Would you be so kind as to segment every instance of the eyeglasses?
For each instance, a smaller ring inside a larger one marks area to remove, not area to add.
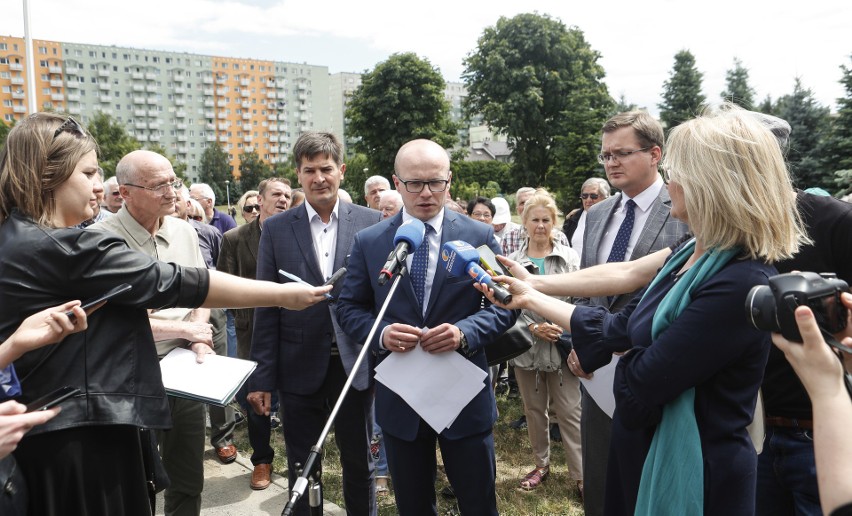
[[[203,221],[203,217],[199,215],[190,215],[189,218],[196,221]]]
[[[258,211],[259,213],[260,205],[254,204],[256,205],[245,205],[242,210],[246,213],[250,213],[254,211]]]
[[[580,198],[584,200],[589,199],[595,200],[599,199],[600,195],[599,194],[589,193],[581,193]]]
[[[61,133],[66,132],[73,135],[78,138],[86,138],[87,135],[80,124],[76,120],[69,116],[57,129],[54,133],[53,137],[54,141]]]
[[[160,196],[165,196],[171,191],[179,190],[184,184],[179,180],[175,180],[174,182],[164,183],[160,185],[153,187],[149,187],[135,184],[125,183],[124,186],[141,188],[155,193]]]
[[[493,215],[489,212],[472,212],[471,217],[476,218],[480,218],[491,219]]]
[[[623,159],[627,158],[635,153],[647,151],[654,146],[647,147],[631,151],[617,151],[614,153],[599,154],[597,157],[599,164],[605,164],[612,160],[620,162]]]
[[[428,184],[430,191],[434,193],[445,191],[450,180],[431,180],[427,181],[415,180],[404,180],[397,177],[397,179],[404,185],[407,192],[412,193],[421,193],[426,185]]]

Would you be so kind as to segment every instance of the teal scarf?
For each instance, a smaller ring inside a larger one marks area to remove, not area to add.
[[[657,427],[643,467],[635,512],[635,516],[678,516],[703,514],[704,500],[703,458],[701,444],[694,410],[695,388],[690,388],[663,407],[662,418]],[[652,326],[652,339],[656,340],[688,306],[696,289],[741,252],[737,247],[726,251],[707,250],[690,269],[686,271],[665,296],[654,314]],[[657,275],[647,290],[646,294],[659,282],[681,268],[693,252],[695,245],[694,239],[672,257]]]

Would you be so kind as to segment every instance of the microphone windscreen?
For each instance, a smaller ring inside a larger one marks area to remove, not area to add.
[[[424,238],[425,232],[425,226],[423,222],[418,219],[412,218],[402,224],[398,229],[393,240],[394,246],[396,246],[401,242],[406,242],[409,246],[409,253],[413,253],[421,244]]]
[[[442,247],[441,252],[441,259],[444,266],[450,275],[456,277],[467,275],[467,267],[469,263],[478,263],[479,259],[479,255],[478,251],[466,242],[459,240],[446,242]]]

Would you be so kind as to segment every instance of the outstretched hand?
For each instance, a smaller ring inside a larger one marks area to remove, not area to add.
[[[474,286],[488,298],[490,302],[506,309],[522,309],[527,307],[531,297],[537,293],[527,282],[520,279],[507,276],[496,276],[492,279],[496,282],[505,284],[512,296],[512,301],[508,304],[504,304],[497,301],[492,292],[485,284],[474,282]]]
[[[87,314],[80,306],[80,300],[75,300],[40,311],[26,318],[8,340],[19,355],[33,350],[43,346],[59,342],[69,335],[77,332],[84,331],[87,327]],[[74,322],[65,313],[69,311],[74,314]]]
[[[283,284],[282,288],[286,289],[284,301],[281,305],[282,307],[293,310],[302,310],[326,299],[326,294],[332,290],[332,285],[314,287],[292,282]]]
[[[503,264],[515,278],[525,281],[528,281],[532,275],[529,271],[518,262],[502,255],[496,255],[497,260]]]

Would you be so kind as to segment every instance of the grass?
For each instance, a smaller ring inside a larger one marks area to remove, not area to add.
[[[526,430],[515,430],[507,426],[510,422],[519,418],[523,411],[520,399],[497,396],[499,415],[494,431],[497,466],[496,488],[498,509],[501,515],[510,516],[554,515],[579,516],[583,514],[583,508],[565,465],[565,454],[560,442],[551,443],[551,473],[549,479],[533,492],[527,492],[518,488],[520,479],[535,466]],[[338,450],[331,435],[326,443],[323,465],[323,489],[325,499],[342,506],[341,475]],[[273,444],[276,454],[273,466],[275,472],[286,476],[286,458],[282,432],[273,432]],[[391,495],[379,499],[379,516],[391,516],[397,514],[391,489]],[[438,514],[443,515],[459,514],[454,502],[437,494]],[[245,425],[239,425],[235,437],[238,448],[246,451],[250,449]],[[440,470],[435,488],[438,494],[449,482]]]

